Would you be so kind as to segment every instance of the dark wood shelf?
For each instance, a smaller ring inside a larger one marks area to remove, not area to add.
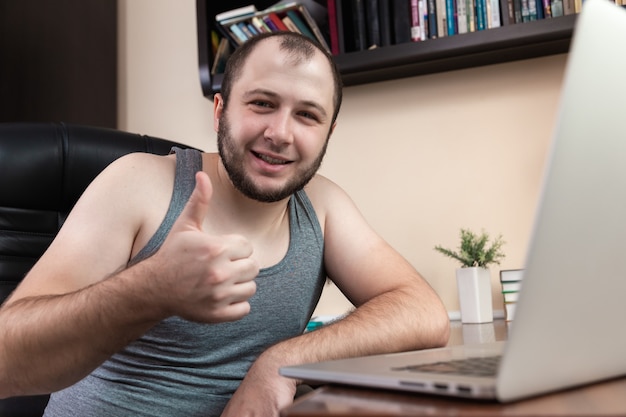
[[[363,51],[347,53],[334,57],[342,74],[345,85],[349,86],[487,65],[564,53],[568,51],[577,15],[570,15],[555,18],[510,25],[492,29],[413,43],[405,43]],[[219,11],[207,0],[197,0],[198,24],[198,38],[200,77],[204,96],[212,98],[215,92],[219,91],[221,84],[221,75],[212,77],[210,73],[211,52],[209,46],[209,35],[214,16]]]

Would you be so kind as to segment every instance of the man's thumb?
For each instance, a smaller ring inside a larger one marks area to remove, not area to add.
[[[204,172],[200,171],[195,175],[196,185],[180,217],[185,224],[194,226],[201,230],[203,222],[207,213],[208,207],[212,194],[212,186],[209,176]]]

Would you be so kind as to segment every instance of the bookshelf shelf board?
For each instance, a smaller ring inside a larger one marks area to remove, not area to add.
[[[564,53],[568,52],[577,15],[568,15],[560,17],[510,25],[486,30],[412,43],[405,43],[356,52],[351,52],[334,56],[346,86],[356,85],[481,66]],[[201,85],[205,96],[211,99],[221,86],[221,75],[210,75],[212,58],[210,50],[209,34],[213,24],[212,17],[219,11],[207,0],[197,0],[199,64]]]

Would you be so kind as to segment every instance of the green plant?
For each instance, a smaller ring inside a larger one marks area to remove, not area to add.
[[[461,242],[457,252],[438,245],[433,249],[460,262],[463,267],[481,267],[486,268],[491,264],[500,264],[500,262],[505,256],[501,249],[505,242],[502,239],[502,235],[498,236],[489,246],[489,235],[484,231],[480,234],[476,234],[467,229],[461,229],[460,234]]]

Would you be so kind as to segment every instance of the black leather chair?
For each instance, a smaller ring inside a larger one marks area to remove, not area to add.
[[[132,152],[144,152],[156,154],[168,154],[172,146],[189,147],[182,144],[163,139],[108,129],[55,123],[51,124],[31,123],[0,124],[0,304],[4,301],[47,248],[56,235],[71,209],[87,186],[106,166],[119,157]],[[49,396],[28,397],[18,397],[0,400],[0,417],[28,417],[41,416]]]

